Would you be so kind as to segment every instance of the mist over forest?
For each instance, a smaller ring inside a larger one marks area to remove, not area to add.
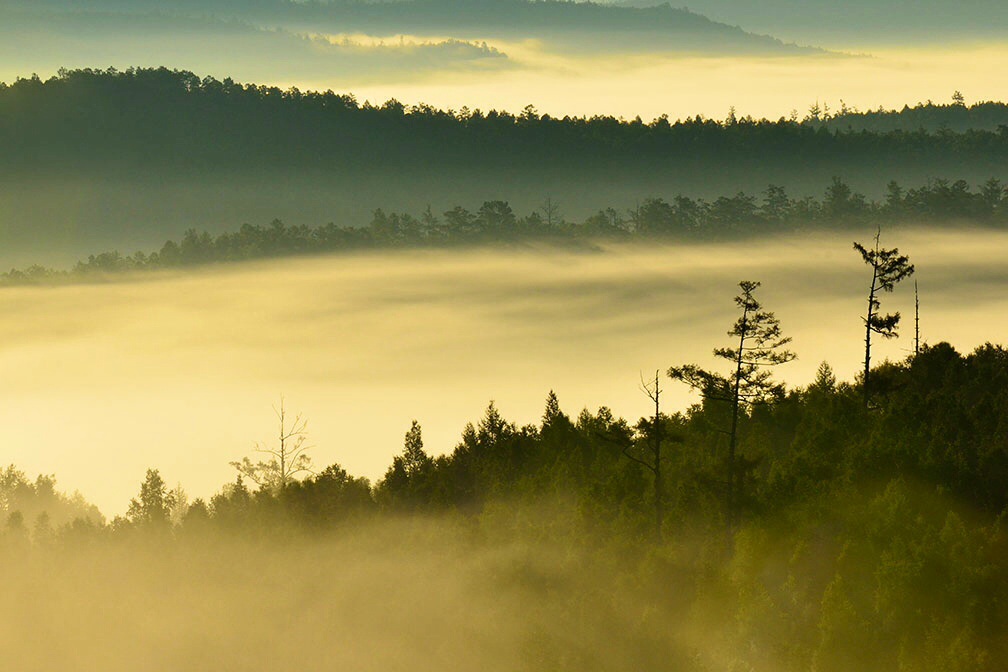
[[[283,399],[275,407],[275,436],[232,462],[232,479],[211,496],[194,498],[152,467],[139,479],[125,512],[108,520],[79,495],[62,495],[52,477],[31,478],[13,466],[0,472],[0,502],[6,515],[0,546],[11,589],[0,600],[7,654],[30,669],[55,669],[81,663],[117,670],[143,665],[158,669],[196,668],[207,662],[279,669],[323,669],[335,663],[357,669],[433,669],[460,662],[487,669],[572,669],[801,670],[873,665],[896,670],[985,670],[1008,649],[1002,600],[1005,583],[1004,479],[1008,476],[1003,418],[1008,362],[1004,348],[987,343],[964,355],[947,343],[916,344],[909,357],[876,365],[869,378],[845,383],[823,362],[808,384],[788,389],[765,377],[746,378],[746,390],[762,390],[732,423],[731,374],[711,373],[697,403],[677,412],[666,395],[692,366],[673,366],[635,392],[655,410],[630,423],[605,407],[571,414],[551,390],[538,418],[520,425],[491,403],[464,428],[452,451],[433,454],[422,425],[414,419],[383,474],[371,482],[334,463],[316,468],[305,417]],[[753,324],[773,326],[771,342],[737,321],[733,330],[789,366],[789,346],[773,313],[757,312]],[[739,311],[763,309],[760,283],[741,282]],[[740,437],[736,457],[727,459],[729,425],[732,445]]]
[[[0,659],[5,670],[339,670],[362,671],[991,672],[1008,660],[1008,140],[1006,6],[997,0],[692,2],[505,0],[0,0],[0,425]]]

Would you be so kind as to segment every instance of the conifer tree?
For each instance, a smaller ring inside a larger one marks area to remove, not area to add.
[[[864,405],[868,407],[870,399],[870,384],[871,343],[872,333],[887,339],[898,337],[898,326],[901,316],[899,312],[888,314],[881,314],[879,296],[881,292],[892,293],[896,284],[914,273],[914,266],[909,261],[908,256],[900,255],[898,248],[884,249],[880,247],[880,228],[874,238],[874,247],[869,249],[857,242],[853,243],[854,249],[860,253],[865,263],[871,267],[873,271],[867,302],[867,313],[862,319],[865,326],[865,350],[863,380]]]
[[[424,450],[421,427],[418,421],[414,419],[404,438],[404,449],[400,458],[407,477],[411,477],[420,473],[431,463],[431,459]]]
[[[705,398],[729,403],[731,407],[730,429],[726,430],[729,438],[726,474],[726,504],[729,527],[733,524],[737,507],[737,493],[740,488],[741,471],[738,462],[739,416],[752,405],[782,393],[783,385],[772,380],[772,367],[792,361],[797,356],[785,347],[792,340],[782,335],[780,324],[774,313],[764,310],[754,293],[761,283],[754,281],[740,281],[739,286],[742,291],[734,300],[742,312],[728,335],[738,340],[734,347],[715,348],[714,355],[732,362],[733,370],[729,376],[707,371],[693,364],[671,367],[668,371],[669,377],[681,381],[702,392]]]
[[[542,425],[544,428],[553,424],[561,417],[562,413],[559,406],[558,398],[554,391],[550,390],[547,397],[546,407],[542,419]]]

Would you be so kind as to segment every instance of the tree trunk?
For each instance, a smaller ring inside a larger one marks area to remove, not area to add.
[[[863,390],[864,404],[866,408],[869,406],[870,397],[869,386],[870,364],[870,355],[872,322],[874,314],[874,308],[876,288],[878,273],[877,265],[873,263],[873,276],[868,301],[868,307],[866,320],[865,353],[863,384]]]
[[[741,322],[740,337],[736,360],[736,370],[734,380],[732,402],[732,420],[729,441],[727,507],[727,526],[730,533],[733,528],[735,520],[735,457],[737,445],[738,418],[740,407],[740,389],[744,349],[746,339],[748,308],[744,308]]]
[[[662,542],[663,532],[664,506],[662,473],[661,466],[661,448],[659,391],[659,375],[656,370],[654,399],[655,403],[655,412],[653,429],[654,439],[654,457],[655,521],[655,538],[658,543]]]

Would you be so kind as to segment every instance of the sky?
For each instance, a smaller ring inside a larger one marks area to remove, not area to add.
[[[490,78],[455,76],[432,81],[357,84],[351,87],[359,99],[375,102],[394,98],[409,103],[425,102],[442,108],[459,109],[465,105],[519,111],[528,103],[545,113],[560,117],[604,114],[648,121],[665,114],[674,120],[699,115],[723,120],[734,107],[738,116],[775,119],[796,114],[801,119],[816,101],[837,112],[843,104],[856,109],[897,109],[920,102],[950,103],[954,91],[962,91],[968,103],[1004,99],[1004,82],[993,74],[1008,69],[1008,42],[899,47],[880,46],[867,53],[781,57],[747,56],[719,57],[687,55],[637,56],[615,59],[608,56],[573,58],[544,56],[534,51],[503,47],[506,53],[527,55],[529,66],[502,71]],[[290,81],[303,88],[329,88],[329,81]]]

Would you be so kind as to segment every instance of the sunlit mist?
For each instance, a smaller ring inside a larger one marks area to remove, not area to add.
[[[608,54],[577,57],[550,55],[523,45],[501,45],[517,67],[488,78],[449,78],[413,84],[398,83],[395,87],[373,84],[352,87],[361,100],[382,101],[392,97],[412,103],[423,102],[446,108],[477,107],[517,111],[531,103],[541,112],[557,116],[607,114],[631,119],[639,115],[645,122],[666,114],[673,120],[700,115],[723,120],[734,107],[738,115],[774,119],[805,115],[810,105],[826,103],[833,112],[845,105],[852,109],[900,108],[923,101],[948,102],[956,89],[963,92],[970,101],[999,100],[1003,95],[1003,84],[991,73],[1004,71],[1008,64],[1008,45],[995,42],[896,48],[880,46],[845,52],[799,56],[702,56],[655,54],[633,56]],[[332,82],[295,80],[290,83],[319,87],[332,86]]]
[[[594,253],[550,249],[387,252],[293,259],[175,275],[154,273],[102,284],[2,289],[0,305],[9,318],[0,325],[0,362],[6,381],[0,400],[0,421],[6,429],[6,460],[31,473],[57,473],[64,488],[77,489],[109,514],[123,511],[146,467],[157,466],[170,483],[181,482],[193,496],[207,496],[235,473],[228,465],[274,435],[273,407],[283,394],[288,408],[305,414],[316,464],[339,463],[352,473],[380,478],[414,417],[422,423],[428,448],[435,454],[452,450],[465,423],[478,418],[490,400],[518,424],[537,422],[548,390],[554,389],[568,413],[606,405],[631,420],[647,414],[649,401],[640,389],[641,377],[685,361],[716,365],[710,349],[723,345],[736,312],[732,299],[742,278],[762,281],[760,297],[793,338],[799,360],[780,368],[780,376],[793,385],[808,384],[820,362],[827,359],[842,378],[853,379],[863,358],[863,312],[870,275],[850,245],[854,235],[811,236],[705,245],[611,246]],[[883,243],[899,246],[916,263],[921,299],[921,333],[927,343],[947,340],[965,351],[1005,331],[1008,234],[974,231],[893,230],[883,232]],[[882,299],[886,311],[903,311],[902,338],[876,345],[875,360],[905,358],[912,347],[913,288],[902,286]],[[684,387],[668,380],[668,409],[680,409],[697,400]]]

